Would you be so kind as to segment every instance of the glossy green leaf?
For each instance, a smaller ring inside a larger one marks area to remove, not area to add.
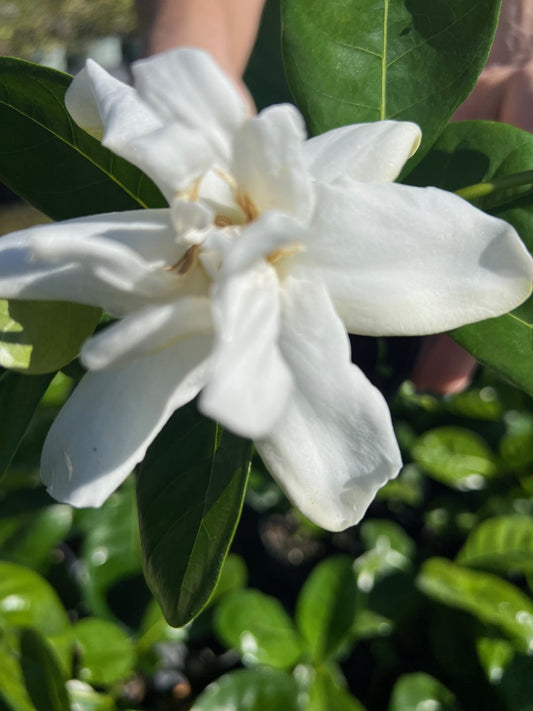
[[[297,701],[297,687],[292,677],[283,672],[275,670],[239,670],[223,676],[211,684],[207,688],[198,698],[190,711],[220,711],[224,709],[239,711],[302,711]]]
[[[38,711],[32,703],[27,691],[19,661],[19,656],[17,650],[7,642],[5,634],[0,637],[0,711]]]
[[[137,493],[141,534],[147,580],[158,600],[169,623],[178,627],[187,623],[204,607],[213,591],[240,517],[248,475],[251,453],[251,442],[232,435],[198,413],[194,402],[177,411],[149,449],[137,477]]]
[[[440,711],[460,711],[454,696],[443,684],[433,677],[424,673],[413,673],[400,676],[393,689],[388,711],[412,711],[416,709],[433,709]]]
[[[55,546],[66,537],[72,523],[72,508],[66,505],[56,504],[29,511],[6,518],[0,518],[0,559],[8,560],[41,571],[46,570],[51,560],[51,554]]]
[[[423,128],[425,146],[429,147],[455,109],[470,92],[486,60],[497,22],[500,0],[383,0],[285,0],[283,4],[284,60],[290,87],[307,120],[310,133],[317,134],[341,125],[387,119],[415,121]]]
[[[20,638],[20,663],[27,691],[35,707],[40,711],[70,711],[70,705],[65,686],[65,681],[57,660],[53,651],[40,634],[32,628],[21,629]]]
[[[521,470],[529,467],[533,462],[533,414],[529,413],[508,413],[505,421],[506,427],[506,432],[500,441],[499,446],[499,453],[506,467],[515,470]]]
[[[275,668],[288,669],[295,665],[301,654],[301,642],[291,619],[279,601],[256,590],[239,590],[221,599],[216,609],[214,623],[216,633],[227,646],[238,649],[244,663],[248,665],[264,664]]]
[[[35,301],[0,300],[0,365],[30,375],[54,373],[77,356],[83,342],[95,329],[101,315],[101,310],[90,306],[54,301],[33,302]]]
[[[297,601],[296,614],[297,625],[304,639],[310,647],[314,661],[319,662],[334,657],[350,635],[355,612],[357,591],[351,558],[343,556],[328,558],[316,566],[305,582]]]
[[[108,499],[100,509],[83,512],[80,522],[85,534],[81,550],[81,557],[85,565],[87,575],[83,588],[83,592],[87,602],[94,613],[102,617],[113,616],[108,603],[108,592],[113,585],[123,579],[142,573],[142,559],[135,493],[133,482],[128,482]]]
[[[54,219],[66,219],[84,215],[148,207],[163,207],[165,203],[160,193],[150,180],[136,168],[101,146],[97,141],[75,125],[64,106],[64,94],[71,80],[70,76],[48,68],[13,58],[0,58],[0,122],[3,128],[0,137],[0,180],[43,212]]]
[[[66,111],[63,98],[71,77],[50,69],[12,58],[0,58],[0,180],[35,206],[54,219],[64,219],[91,214],[146,207],[164,207],[165,202],[153,183],[137,169],[100,146],[98,142],[76,126]],[[33,373],[53,372],[76,356],[83,341],[94,330],[100,311],[91,307],[54,302],[36,303],[4,302],[0,305],[1,364]]]
[[[0,620],[12,626],[27,627],[33,628],[42,634],[52,645],[58,654],[65,669],[69,669],[71,656],[71,628],[67,614],[56,593],[47,581],[31,570],[9,562],[0,562]]]
[[[444,559],[432,558],[423,565],[417,580],[418,586],[422,592],[441,603],[467,611],[486,624],[496,626],[512,640],[519,651],[530,653],[533,648],[533,600],[513,585],[496,576],[487,573],[469,570]]]
[[[473,121],[461,123],[450,124],[441,135],[431,151],[409,177],[408,182],[417,185],[433,185],[449,190],[453,190],[530,169],[533,164],[533,134],[501,123]],[[531,365],[531,341],[533,330],[533,297],[509,314],[460,328],[450,332],[454,339],[473,354],[477,359],[501,372],[504,377],[527,392],[533,395],[533,369]],[[518,202],[513,205],[503,205],[490,211],[513,224],[530,250],[533,251],[533,205],[529,203],[522,204]],[[489,196],[480,202],[481,207],[489,209],[491,205]]]
[[[411,453],[415,461],[433,478],[449,486],[463,491],[476,490],[484,488],[488,479],[494,477],[498,472],[495,456],[482,438],[473,431],[453,426],[447,426],[434,429],[422,435],[413,446]]]
[[[68,693],[71,704],[71,711],[117,711],[117,707],[114,702],[112,697],[107,695],[95,692],[92,687],[78,680],[70,680],[67,684]]]
[[[492,421],[496,421],[500,419],[502,415],[502,405],[494,388],[488,386],[481,389],[470,387],[465,391],[454,395],[447,398],[446,403],[447,410],[452,414],[477,420]]]
[[[360,531],[361,537],[367,549],[378,548],[387,548],[398,552],[406,558],[410,559],[414,558],[416,550],[414,542],[407,534],[402,527],[392,521],[386,520],[373,519],[363,522]]]
[[[516,652],[508,641],[502,639],[487,637],[480,637],[476,642],[477,653],[481,664],[487,675],[487,677],[493,684],[499,684],[503,676],[505,669],[512,660]]]
[[[514,572],[533,573],[533,520],[528,516],[512,515],[491,518],[483,522],[471,532],[462,548],[457,555],[456,561],[462,565],[505,573]]]
[[[364,706],[341,685],[336,677],[341,676],[340,674],[333,674],[329,667],[323,666],[315,670],[311,670],[311,675],[312,679],[307,690],[307,698],[305,704],[305,711],[365,711]]]
[[[96,618],[86,618],[75,624],[73,630],[80,664],[79,676],[81,680],[100,686],[107,686],[126,679],[131,675],[135,664],[135,651],[133,643],[126,633],[114,623]]]
[[[26,431],[37,407],[41,399],[52,379],[52,375],[47,375],[28,377],[5,371],[0,374],[0,477],[4,474],[11,462]]]

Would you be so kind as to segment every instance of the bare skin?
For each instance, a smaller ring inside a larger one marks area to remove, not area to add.
[[[153,54],[184,45],[202,47],[211,54],[234,81],[249,105],[251,114],[255,112],[252,100],[242,80],[242,76],[256,37],[264,0],[136,0],[146,55]],[[494,45],[488,62],[473,92],[455,114],[454,120],[477,119],[488,119],[506,122],[533,132],[533,0],[503,0],[502,14]],[[417,388],[439,394],[459,392],[468,386],[477,365],[476,360],[443,333],[425,339],[411,376]]]

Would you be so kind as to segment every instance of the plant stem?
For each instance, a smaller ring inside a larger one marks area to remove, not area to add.
[[[514,187],[518,187],[533,184],[533,170],[513,174],[495,179],[489,182],[482,182],[477,184],[471,185],[456,191],[456,194],[470,202],[482,197]]]

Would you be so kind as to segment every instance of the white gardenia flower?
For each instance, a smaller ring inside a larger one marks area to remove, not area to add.
[[[93,216],[18,232],[0,240],[0,297],[65,300],[97,305],[120,320],[86,341],[80,357],[88,370],[49,431],[42,457],[42,475],[53,497],[80,506],[99,506],[137,464],[172,413],[200,393],[199,409],[241,436],[253,438],[264,463],[297,507],[315,523],[332,531],[358,522],[379,488],[399,471],[401,460],[385,400],[351,361],[347,332],[372,335],[417,335],[439,332],[510,311],[531,293],[533,261],[512,227],[477,210],[449,192],[392,184],[421,139],[417,125],[389,121],[343,127],[307,141],[301,116],[292,105],[273,106],[250,119],[238,92],[209,56],[197,49],[180,49],[134,64],[135,90],[114,79],[93,61],[75,78],[67,95],[67,107],[78,124],[103,139],[103,144],[144,170],[165,194],[170,208]]]

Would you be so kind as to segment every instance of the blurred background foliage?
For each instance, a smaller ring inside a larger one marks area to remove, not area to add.
[[[218,709],[324,711],[410,711],[414,709],[531,711],[533,704],[533,409],[532,399],[483,370],[465,393],[442,399],[415,393],[409,382],[402,384],[391,404],[405,462],[402,474],[383,489],[361,525],[335,535],[319,530],[296,513],[256,459],[244,513],[220,581],[208,606],[187,628],[169,628],[143,580],[133,477],[99,510],[74,510],[47,497],[38,478],[39,455],[46,430],[75,381],[62,372],[51,382],[2,484],[0,499],[0,708],[12,711],[152,709],[205,711]]]
[[[122,35],[132,32],[137,25],[133,0],[41,0],[37,4],[31,0],[4,0],[0,5],[0,54],[17,56],[30,59],[34,56],[37,50],[49,50],[58,44],[63,45],[70,51],[77,51],[81,45],[88,40],[108,35]]]

